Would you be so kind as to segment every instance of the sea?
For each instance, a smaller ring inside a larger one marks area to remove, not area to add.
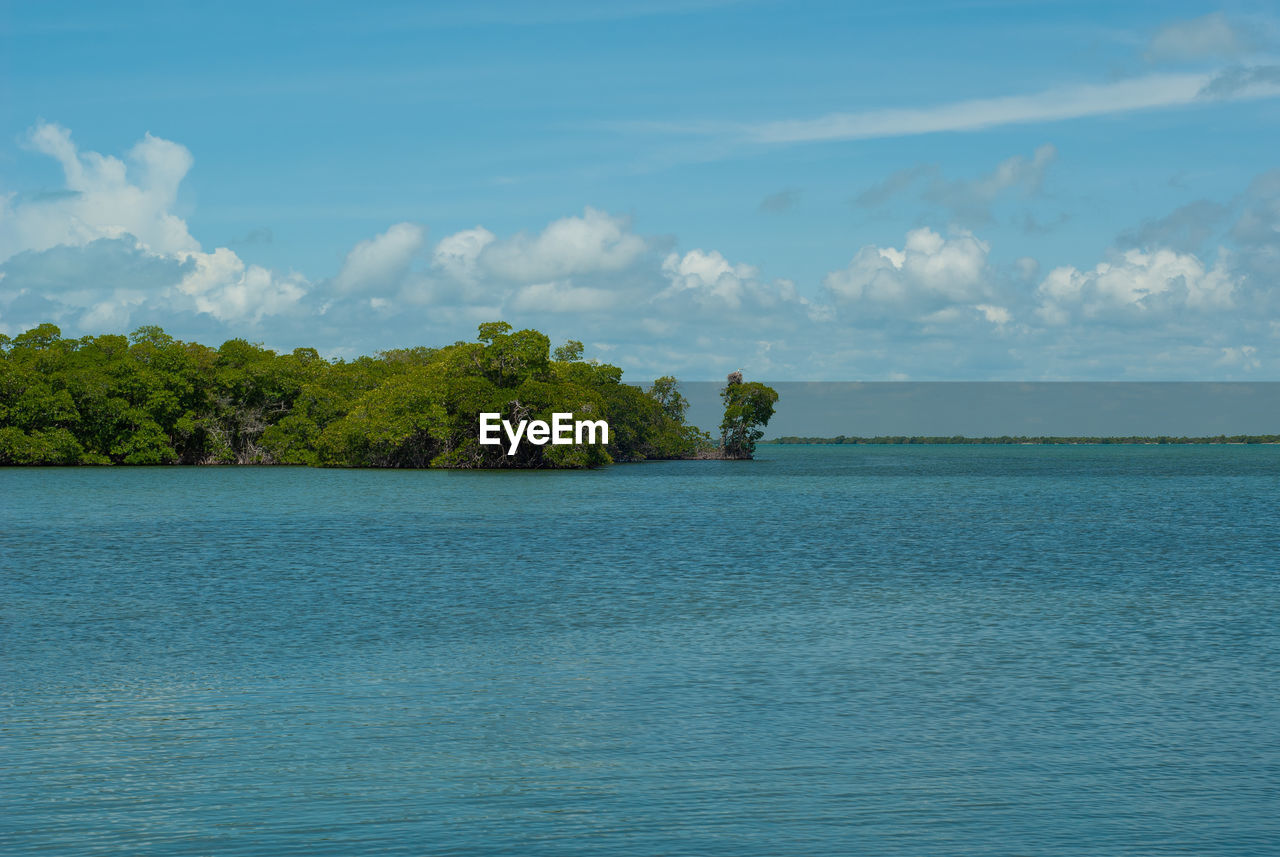
[[[1280,446],[764,446],[751,461],[646,462],[586,471],[380,471],[263,467],[0,469],[0,855],[1263,855],[1280,853]]]

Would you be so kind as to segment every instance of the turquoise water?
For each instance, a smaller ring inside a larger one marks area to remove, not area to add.
[[[1280,852],[1280,447],[762,447],[759,462],[656,462],[587,472],[370,472],[274,468],[0,470],[0,850],[3,854],[716,854],[1255,855]]]

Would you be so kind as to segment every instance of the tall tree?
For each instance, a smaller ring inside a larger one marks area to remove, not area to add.
[[[774,389],[758,382],[743,382],[742,375],[739,371],[730,374],[720,395],[724,404],[724,416],[721,424],[722,446],[725,458],[734,459],[749,459],[753,457],[756,443],[763,435],[763,428],[771,418],[779,395]]]

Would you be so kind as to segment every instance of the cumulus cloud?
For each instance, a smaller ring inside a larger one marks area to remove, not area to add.
[[[142,323],[180,324],[173,332],[186,338],[256,335],[348,354],[469,336],[478,322],[501,318],[563,338],[583,339],[632,372],[707,378],[742,365],[754,377],[1078,377],[1117,376],[1117,365],[1141,365],[1145,377],[1221,377],[1272,369],[1280,321],[1272,286],[1280,274],[1280,171],[1263,175],[1231,203],[1201,201],[1125,232],[1114,251],[1044,273],[1031,257],[996,257],[987,241],[962,226],[913,229],[896,246],[850,243],[850,263],[809,284],[767,274],[752,259],[639,234],[627,218],[593,208],[506,236],[479,225],[429,241],[425,226],[396,222],[354,244],[335,273],[315,279],[251,264],[225,246],[205,250],[174,211],[192,156],[180,145],[148,136],[120,159],[80,150],[65,129],[41,124],[31,135],[30,148],[62,165],[63,186],[50,192],[0,195],[0,332],[51,320],[72,332],[123,331]],[[989,172],[961,180],[947,179],[935,168],[894,176],[876,191],[884,199],[910,191],[951,211],[957,220],[1006,194],[1034,194],[1056,154],[1049,145],[1002,162]]]
[[[863,307],[894,308],[907,313],[930,312],[951,304],[974,304],[990,297],[992,292],[987,267],[990,245],[966,230],[958,230],[947,238],[927,227],[909,231],[902,249],[870,245],[863,247],[845,268],[828,274],[824,282],[826,288],[837,302]]]
[[[410,271],[410,263],[423,249],[424,232],[401,225],[354,248],[336,282],[340,293],[353,291],[344,283],[367,269],[371,275],[359,278],[381,294],[397,294],[413,303],[444,307],[484,306],[500,309],[504,304],[519,312],[542,308],[549,312],[587,311],[604,307],[607,295],[616,294],[632,276],[650,250],[648,240],[632,231],[627,220],[589,207],[581,215],[558,218],[536,234],[521,233],[502,239],[481,225],[444,236],[429,250],[430,263],[425,271]],[[590,286],[578,281],[589,278]]]
[[[755,282],[757,271],[752,265],[731,263],[718,251],[705,252],[698,248],[682,255],[671,253],[662,262],[662,272],[671,283],[663,294],[690,294],[701,304],[715,303],[734,308],[740,307],[744,296]]]
[[[24,250],[6,260],[3,267],[6,289],[21,288],[75,302],[77,295],[89,296],[126,291],[157,292],[180,280],[194,268],[194,261],[137,252],[136,242],[127,238],[100,238],[79,246],[60,245],[41,250]]]
[[[1234,249],[1208,257],[1182,246],[1227,223],[1223,210],[1198,205],[1145,223],[1127,233],[1143,238],[1139,246],[1111,251],[1104,262],[1087,267],[1061,266],[1045,274],[1030,256],[995,262],[988,242],[964,228],[911,230],[899,246],[864,245],[846,266],[827,275],[818,299],[787,279],[766,277],[756,265],[712,248],[676,249],[636,233],[627,220],[592,208],[529,232],[503,236],[480,226],[446,235],[430,246],[405,241],[425,264],[387,267],[401,278],[375,290],[331,294],[328,318],[341,318],[346,328],[408,331],[405,343],[419,342],[434,329],[465,336],[476,322],[502,317],[562,337],[582,338],[633,372],[678,373],[700,378],[745,364],[753,374],[798,377],[890,377],[900,373],[914,377],[1226,377],[1269,365],[1270,319],[1258,287],[1250,287],[1248,255],[1275,244],[1280,180],[1260,176],[1241,204]],[[1029,155],[967,182],[975,192],[1027,191],[1052,155]],[[379,247],[392,231],[361,244]]]
[[[761,329],[786,327],[803,317],[813,321],[823,321],[830,317],[830,308],[800,295],[793,281],[781,278],[770,280],[763,278],[756,267],[745,263],[733,263],[717,251],[695,249],[682,254],[671,252],[662,261],[661,274],[669,284],[650,301],[677,317],[732,318],[740,325],[744,319],[754,320]]]
[[[66,323],[93,330],[125,328],[141,312],[202,312],[221,321],[254,323],[267,316],[294,312],[308,287],[298,275],[279,276],[260,266],[247,265],[227,247],[205,253],[182,218],[173,213],[181,183],[193,165],[192,154],[182,145],[147,134],[122,158],[79,150],[66,128],[42,121],[30,132],[27,143],[32,150],[55,159],[61,167],[65,186],[58,191],[20,199],[13,192],[0,198],[0,271],[3,275],[6,321],[33,323],[47,318],[22,318],[18,296],[37,292],[47,301],[39,310]]]
[[[434,249],[432,260],[435,267],[449,277],[464,282],[474,282],[480,274],[479,261],[481,253],[496,240],[496,236],[485,228],[479,226],[447,236],[441,240]]]
[[[549,282],[529,285],[517,290],[508,305],[515,312],[525,313],[529,312],[574,313],[593,312],[615,308],[617,303],[617,296],[612,292],[604,289],[576,286],[568,282]]]
[[[1062,325],[1074,320],[1136,321],[1186,310],[1201,312],[1230,309],[1233,305],[1240,281],[1229,269],[1226,251],[1220,253],[1219,262],[1210,268],[1196,256],[1167,249],[1146,252],[1134,249],[1123,253],[1113,260],[1099,263],[1092,270],[1082,271],[1072,266],[1062,266],[1051,271],[1037,289],[1039,305],[1035,313],[1048,325]]]
[[[63,172],[65,186],[62,193],[26,201],[6,211],[0,221],[0,259],[25,250],[44,250],[61,245],[80,246],[101,238],[133,237],[141,248],[161,255],[197,251],[200,245],[191,237],[184,222],[170,211],[175,202],[179,185],[193,162],[187,148],[148,134],[128,152],[127,161],[93,152],[80,153],[66,128],[42,122],[32,130],[27,141],[33,150],[58,160]]]
[[[5,262],[0,273],[0,316],[29,321],[81,322],[107,329],[117,329],[128,322],[130,312],[147,301],[149,297],[179,280],[192,269],[192,263],[138,252],[133,240],[101,238],[80,247],[57,246],[44,250],[24,250]]]
[[[189,254],[189,259],[195,267],[176,287],[177,293],[190,297],[196,310],[224,322],[260,322],[265,316],[284,315],[297,311],[301,300],[307,293],[308,283],[301,275],[291,274],[283,277],[261,266],[247,265],[233,252],[226,248],[218,248],[212,253]]]
[[[1221,367],[1238,367],[1246,371],[1250,371],[1260,368],[1262,364],[1257,356],[1257,347],[1248,345],[1229,346],[1220,348],[1221,356],[1213,365]]]
[[[981,313],[984,319],[992,324],[1002,327],[1009,324],[1013,321],[1013,317],[1008,308],[1001,306],[989,304],[977,304],[973,308]]]
[[[432,251],[436,296],[452,295],[457,301],[503,305],[519,312],[590,312],[627,307],[629,315],[644,313],[654,317],[703,311],[726,312],[777,306],[783,302],[808,307],[788,280],[765,281],[753,265],[728,261],[719,251],[699,249],[657,256],[650,241],[630,231],[625,220],[588,208],[583,216],[558,219],[533,238],[522,234],[503,239],[480,227],[444,237]],[[561,274],[555,279],[541,279],[551,272]]]
[[[325,307],[326,317],[340,317],[353,324],[391,323],[394,306],[409,310],[411,317],[466,330],[479,321],[502,317],[555,332],[566,326],[565,335],[593,338],[633,359],[658,359],[650,343],[674,338],[688,344],[690,330],[700,331],[696,347],[736,354],[749,337],[761,359],[775,360],[770,351],[778,339],[829,316],[830,310],[800,295],[793,281],[763,277],[755,266],[728,258],[712,249],[663,252],[670,240],[652,240],[636,233],[627,219],[588,207],[582,214],[559,218],[537,232],[500,236],[481,225],[443,236],[430,248],[422,246],[420,233],[393,230],[360,243],[349,255],[342,273],[332,281]],[[358,290],[347,287],[347,279],[374,284]],[[408,264],[420,255],[428,262],[423,266]],[[377,276],[354,276],[365,269],[376,270]],[[686,348],[684,360],[696,359]]]
[[[340,271],[334,281],[334,288],[341,293],[383,289],[400,283],[408,272],[412,262],[422,249],[426,239],[425,230],[415,224],[404,222],[393,225],[385,232],[373,238],[359,242],[348,254]]]
[[[481,260],[489,272],[512,281],[537,281],[557,279],[579,274],[622,270],[634,262],[647,248],[645,240],[631,231],[625,219],[588,207],[581,217],[567,217],[554,221],[535,237],[521,234],[501,242],[496,242],[484,248]]]

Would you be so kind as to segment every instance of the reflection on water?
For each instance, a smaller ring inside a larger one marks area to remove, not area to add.
[[[586,473],[365,472],[275,468],[0,470],[0,852],[87,854],[1239,854],[1263,854],[1280,841],[1280,581],[1280,447],[762,447],[762,461],[649,463]]]

